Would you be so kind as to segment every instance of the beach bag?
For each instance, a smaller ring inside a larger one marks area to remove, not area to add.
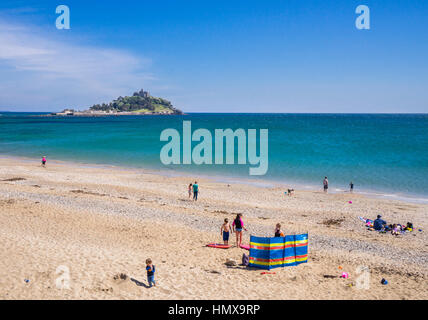
[[[244,253],[242,257],[242,265],[247,266],[249,265],[249,256]]]

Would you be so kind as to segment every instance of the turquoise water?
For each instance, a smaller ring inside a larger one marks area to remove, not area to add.
[[[198,174],[277,181],[287,185],[311,188],[321,188],[324,176],[328,176],[331,190],[347,190],[350,180],[355,183],[355,191],[371,192],[389,195],[428,198],[428,115],[311,114],[191,114],[182,116],[108,117],[94,117],[90,118],[72,117],[67,118],[41,117],[23,113],[2,113],[0,117],[0,154],[13,156],[40,157],[45,154],[49,160],[70,160],[87,163],[108,164],[164,170],[171,172],[192,172]],[[214,134],[214,129],[269,129],[269,170],[265,176],[248,176],[249,165],[183,165],[165,166],[160,161],[160,150],[165,143],[159,140],[161,130],[175,127],[181,133],[183,120],[191,120],[193,129],[206,128]]]

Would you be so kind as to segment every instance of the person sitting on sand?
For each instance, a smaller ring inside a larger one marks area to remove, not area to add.
[[[232,224],[233,228],[233,232],[237,233],[236,234],[236,239],[237,247],[241,247],[240,246],[242,242],[242,232],[243,228],[246,232],[248,230],[244,227],[244,223],[242,219],[242,214],[240,213],[238,213]]]
[[[401,234],[401,226],[397,225],[398,224],[393,224],[391,229],[391,233],[392,235],[396,235],[396,236]]]
[[[192,194],[192,188],[193,184],[191,182],[188,187],[188,191],[189,199],[191,198]]]
[[[42,159],[42,166],[45,167],[47,160],[46,161],[46,156],[43,156]]]
[[[290,196],[294,193],[294,189],[288,189],[288,193],[287,191],[288,196]]]
[[[196,180],[195,183],[193,185],[193,196],[194,194],[193,198],[196,202],[197,201],[199,189],[197,182]]]
[[[381,219],[383,217],[380,215],[378,215],[376,220],[374,220],[373,226],[375,231],[381,231],[387,223],[385,223],[387,222]]]
[[[155,286],[156,286],[155,280],[154,279],[155,267],[152,263],[152,261],[149,257],[146,261],[146,265],[147,275],[148,282],[150,287]]]
[[[227,218],[225,218],[224,221],[224,223],[221,228],[221,235],[223,236],[223,240],[225,245],[228,245],[229,235],[231,229],[232,229],[229,222]]]
[[[276,225],[275,231],[275,235],[273,236],[278,237],[283,237],[285,236],[283,232],[281,230],[281,225],[282,224],[278,223]]]

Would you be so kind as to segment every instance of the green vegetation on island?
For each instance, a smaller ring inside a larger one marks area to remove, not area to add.
[[[96,104],[91,107],[89,111],[98,111],[110,113],[127,113],[150,114],[182,114],[182,111],[174,108],[170,101],[165,99],[151,96],[148,92],[142,89],[138,92],[136,92],[131,96],[119,97],[108,104],[104,103],[100,104]]]

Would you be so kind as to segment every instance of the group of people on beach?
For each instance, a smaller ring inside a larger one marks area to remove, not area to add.
[[[329,192],[328,191],[329,183],[328,178],[326,175],[323,181],[323,188],[325,193]],[[349,185],[350,189],[351,194],[352,193],[354,188],[354,185],[352,181],[351,181]]]
[[[403,232],[408,231],[412,231],[413,229],[413,223],[409,222],[408,221],[406,225],[396,224],[390,224],[388,225],[386,221],[383,220],[381,215],[377,215],[377,219],[373,220],[372,228],[377,231],[384,232],[391,232],[392,235],[399,235]]]
[[[233,222],[231,226],[229,221],[226,217],[222,226],[221,227],[221,234],[223,237],[224,244],[228,246],[229,237],[230,233],[235,231],[236,237],[236,246],[240,247],[242,243],[242,234],[243,230],[248,231],[245,227],[242,217],[243,217],[242,213],[238,213]],[[149,285],[149,287],[156,286],[155,278],[155,272],[156,270],[151,259],[149,257],[146,261],[147,280]],[[277,222],[274,235],[276,237],[284,237],[284,234],[281,229],[281,224]]]
[[[228,246],[230,233],[235,233],[236,235],[236,246],[239,247],[242,243],[242,234],[243,230],[247,231],[247,230],[244,225],[244,222],[242,218],[243,217],[242,213],[238,213],[233,221],[232,225],[230,225],[229,220],[228,218],[225,218],[222,226],[220,232],[223,238],[223,243]]]
[[[196,201],[197,201],[198,198],[199,188],[197,181],[196,180],[194,184],[190,183],[188,187],[188,192],[189,200],[192,196],[192,191],[193,193],[193,200]]]
[[[225,218],[220,230],[220,233],[223,238],[224,245],[229,245],[229,239],[230,233],[236,233],[236,247],[240,247],[242,243],[242,236],[243,230],[248,231],[244,226],[243,215],[242,213],[238,213],[233,221],[232,226],[229,222],[229,218]],[[277,222],[274,232],[274,237],[283,237],[285,236],[281,229],[281,224]]]

